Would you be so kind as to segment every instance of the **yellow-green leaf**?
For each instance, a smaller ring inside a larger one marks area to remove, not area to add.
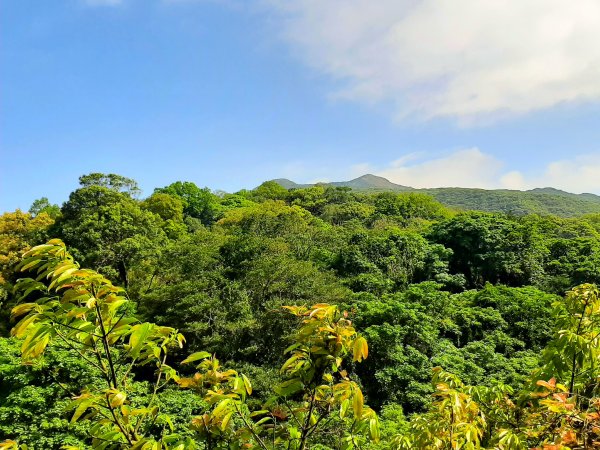
[[[353,398],[353,408],[354,414],[356,418],[360,418],[362,416],[364,401],[363,395],[360,389],[359,388],[355,388]]]

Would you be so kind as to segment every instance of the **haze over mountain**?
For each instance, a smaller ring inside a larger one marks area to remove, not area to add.
[[[452,187],[419,189],[394,183],[385,178],[371,174],[366,174],[348,181],[327,182],[310,184],[301,184],[285,178],[271,180],[288,189],[298,189],[310,187],[319,184],[338,187],[347,187],[356,191],[373,192],[381,191],[406,192],[416,192],[428,194],[447,206],[462,210],[477,210],[493,212],[502,212],[521,215],[531,213],[546,215],[551,214],[567,217],[571,217],[585,214],[600,213],[600,196],[590,193],[576,194],[550,187],[537,188],[525,191],[502,189],[489,190],[485,189]]]

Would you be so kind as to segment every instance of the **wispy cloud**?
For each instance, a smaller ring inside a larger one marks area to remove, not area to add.
[[[292,44],[302,59],[318,70],[339,80],[341,86],[336,96],[364,102],[392,102],[397,116],[452,117],[462,121],[485,120],[547,108],[565,102],[600,101],[600,13],[600,3],[596,0],[520,0],[516,2],[503,1],[459,0],[447,1],[429,0],[263,0],[281,14],[284,38]]]

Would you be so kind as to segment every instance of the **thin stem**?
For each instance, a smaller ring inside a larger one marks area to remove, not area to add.
[[[53,318],[46,315],[41,315],[44,317],[52,321],[53,324],[62,326],[79,332],[88,334],[98,338],[102,337],[94,333],[82,330],[61,322],[57,322],[53,320]]]
[[[104,325],[102,316],[98,302],[95,291],[93,295],[96,299],[96,305],[95,303],[96,312],[102,334],[101,340],[107,357],[110,372],[112,379],[113,387],[116,389],[118,385],[117,378],[114,365],[110,351],[110,348],[108,343],[107,334]]]
[[[291,407],[287,401],[284,397],[282,397],[284,404],[288,409],[290,411],[290,415],[293,417],[299,428],[300,429],[302,429],[302,425],[294,413]]]
[[[71,391],[61,382],[53,375],[55,374],[49,373],[50,377],[68,394],[70,395],[68,396],[74,397],[77,395]]]
[[[162,361],[160,362],[159,369],[159,373],[156,382],[154,386],[153,393],[149,402],[146,408],[150,408],[156,397],[158,389],[159,389],[160,381],[162,376],[162,372],[161,368],[165,363],[167,355],[165,351],[164,354]],[[134,431],[137,435],[137,433],[143,421],[142,417],[140,419],[136,425]]]
[[[112,332],[119,323],[125,316],[127,313],[127,311],[124,311],[119,318],[110,329],[107,334],[113,333]]]
[[[149,293],[147,292],[149,292],[155,277],[156,277],[157,273],[156,271],[155,271],[152,276],[146,289],[144,295]]]
[[[315,405],[315,389],[313,388],[310,399],[310,405],[308,413],[306,418],[305,423],[302,429],[302,433],[301,437],[299,450],[304,450],[306,446],[306,441],[308,437],[308,432],[310,428],[310,421]]]
[[[54,330],[59,338],[71,349],[77,352],[79,355],[81,357],[87,362],[91,364],[96,367],[103,372],[104,372],[104,368],[99,365],[92,360],[87,357],[77,348],[64,336],[57,330],[56,329]]]
[[[328,411],[327,414],[320,415],[315,424],[308,433],[307,437],[309,437],[318,429],[319,425],[325,417],[329,416],[328,420],[325,423],[325,425],[333,420],[334,416],[330,415],[330,411]]]
[[[259,445],[263,450],[269,450],[262,440],[256,433],[252,427],[248,422],[244,415],[243,415],[235,402],[232,402],[236,411],[243,422],[255,439]]]
[[[120,384],[124,386],[125,386],[126,381],[134,366],[136,361],[137,361],[137,358],[133,358],[133,359],[127,370],[123,376],[123,377]]]
[[[572,392],[574,391],[574,386],[576,371],[576,360],[578,354],[574,353],[572,362],[572,366],[570,384],[569,391]],[[576,334],[579,335],[582,325],[583,320],[585,316],[585,311],[588,305],[588,300],[586,298],[578,325],[577,329]]]
[[[123,427],[117,417],[113,407],[112,407],[110,403],[110,399],[108,393],[106,395],[106,401],[109,409],[114,420],[114,422],[118,427],[125,438],[130,445],[133,445],[133,442],[129,435]]]

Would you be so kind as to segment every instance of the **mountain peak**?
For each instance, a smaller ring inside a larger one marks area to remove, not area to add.
[[[316,183],[337,187],[349,187],[355,190],[363,191],[374,190],[403,191],[414,190],[413,188],[396,184],[391,182],[386,178],[371,174],[366,174],[351,180],[347,181],[320,183]],[[287,189],[306,188],[315,184],[300,184],[288,179],[281,178],[272,180]]]
[[[380,184],[398,186],[394,183],[390,181],[386,178],[372,174],[365,174],[349,181],[350,182],[364,182],[366,183],[380,185]]]
[[[345,186],[357,189],[389,190],[398,191],[412,190],[413,188],[396,184],[383,177],[371,174],[366,174],[352,180],[344,182],[335,182],[330,184],[337,186]]]
[[[365,174],[353,180],[364,180],[375,181],[382,180],[386,182],[390,182],[386,178],[372,174]]]

